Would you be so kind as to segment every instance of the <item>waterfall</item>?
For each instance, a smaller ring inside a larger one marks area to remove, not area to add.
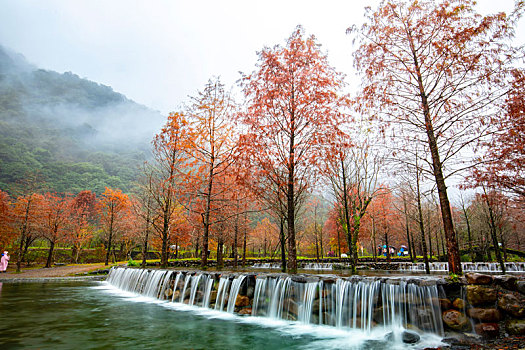
[[[195,299],[200,279],[201,279],[202,274],[197,274],[197,275],[192,277],[191,282],[191,287],[190,294],[189,305],[194,305]]]
[[[479,262],[461,262],[463,272],[501,272],[500,264],[492,262],[491,263]],[[424,263],[403,263],[399,265],[399,270],[403,271],[416,272],[425,272],[425,267]],[[505,262],[504,264],[507,272],[525,272],[525,262]],[[437,272],[448,272],[448,263],[442,262],[429,262],[430,271]]]
[[[187,288],[188,285],[192,278],[193,277],[189,274],[186,274],[185,276],[184,285],[181,293],[180,294],[180,298],[179,302],[182,303],[184,302],[186,292]]]
[[[182,274],[180,273],[179,272],[176,276],[173,286],[173,291],[172,300],[170,301],[174,302],[175,301],[176,293],[180,278]]]
[[[239,275],[233,280],[232,285],[230,289],[227,310],[228,313],[233,313],[236,305],[237,295],[238,297],[239,290],[242,284],[246,277],[245,275]]]
[[[304,263],[303,268],[309,270],[332,270],[333,268],[333,264],[331,263]]]
[[[225,277],[221,277],[219,283],[217,292],[217,296],[215,305],[215,309],[221,311],[223,310],[225,301],[228,297],[227,291],[229,287],[230,281],[229,275]]]
[[[315,324],[369,333],[378,328],[386,332],[412,328],[422,331],[442,335],[443,331],[439,301],[439,287],[434,280],[397,277],[393,278],[356,276],[349,278],[325,276],[272,274],[222,274],[219,279],[216,274],[204,272],[193,273],[127,268],[113,268],[106,281],[119,289],[167,300],[232,313],[245,311],[249,315],[279,320],[294,321],[305,324]],[[170,299],[165,291],[170,288],[174,291]],[[242,301],[242,306],[235,306],[238,300]],[[180,291],[179,297],[175,294]]]

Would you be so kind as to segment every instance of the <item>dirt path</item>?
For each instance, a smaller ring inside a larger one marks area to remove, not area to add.
[[[23,268],[20,273],[15,273],[15,266],[9,266],[7,272],[8,273],[0,273],[0,280],[13,279],[22,279],[58,277],[66,277],[102,269],[106,266],[102,263],[98,264],[75,264],[63,266],[54,266],[50,268]]]

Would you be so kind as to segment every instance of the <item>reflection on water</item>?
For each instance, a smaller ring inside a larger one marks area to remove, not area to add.
[[[375,350],[396,348],[384,340],[385,334],[380,332],[364,340],[361,333],[352,333],[329,327],[322,327],[286,322],[277,323],[256,317],[240,317],[207,309],[191,307],[183,304],[163,302],[119,291],[102,282],[49,282],[45,283],[4,283],[0,300],[0,313],[4,322],[0,322],[0,343],[3,349],[108,349],[256,349],[362,349]],[[411,348],[405,345],[401,348]]]

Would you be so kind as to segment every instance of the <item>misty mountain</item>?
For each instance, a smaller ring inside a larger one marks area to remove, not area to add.
[[[39,69],[28,63],[22,55],[10,51],[0,46],[0,189],[15,194],[21,190],[29,178],[38,180],[40,188],[52,191],[74,193],[86,189],[101,193],[105,186],[120,188],[125,191],[129,190],[138,173],[138,169],[148,155],[152,138],[160,129],[165,119],[161,114],[126,98],[109,87],[82,78],[70,72],[61,74],[53,71]]]

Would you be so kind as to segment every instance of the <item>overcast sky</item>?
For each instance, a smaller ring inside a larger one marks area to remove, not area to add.
[[[232,84],[240,77],[239,71],[247,73],[252,71],[257,60],[256,52],[264,47],[283,43],[297,25],[301,24],[308,34],[314,34],[328,55],[330,61],[338,70],[348,74],[348,80],[352,80],[351,38],[344,32],[350,25],[363,23],[364,6],[375,4],[379,1],[351,0],[340,1],[236,0],[183,1],[177,0],[0,0],[0,44],[22,54],[32,63],[42,68],[63,72],[70,71],[88,79],[107,85],[137,102],[158,110],[165,114],[176,109],[190,95],[194,95],[213,76],[221,76],[225,83]],[[509,11],[513,4],[513,0],[479,0],[481,13]],[[517,33],[521,40],[525,35],[523,20]]]

